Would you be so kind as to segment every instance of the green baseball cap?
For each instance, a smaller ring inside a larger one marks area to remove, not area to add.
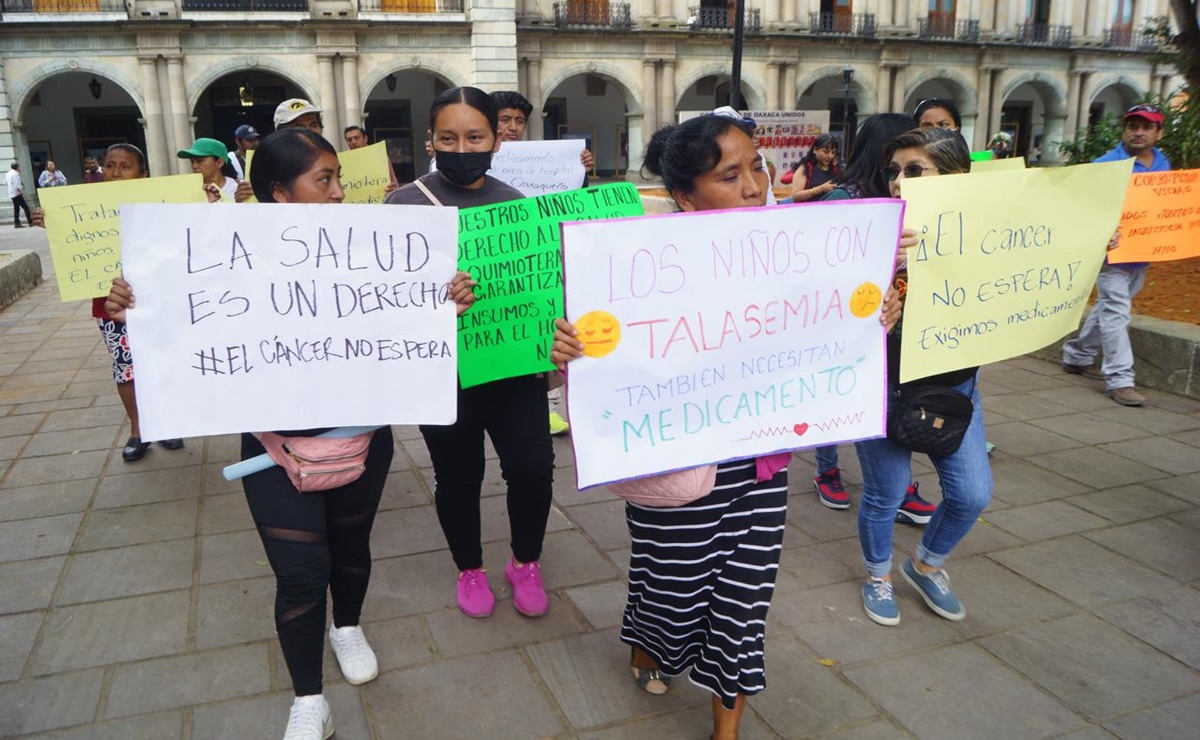
[[[190,148],[177,151],[177,158],[186,159],[193,157],[211,156],[223,160],[228,161],[228,150],[225,144],[217,140],[209,138],[198,138]]]

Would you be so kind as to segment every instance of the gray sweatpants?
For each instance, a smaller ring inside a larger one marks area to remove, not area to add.
[[[1063,362],[1072,365],[1090,365],[1100,351],[1103,355],[1101,370],[1105,377],[1106,388],[1110,390],[1134,386],[1134,357],[1128,333],[1131,314],[1131,302],[1144,285],[1147,267],[1130,268],[1104,263],[1097,279],[1098,296],[1094,307],[1087,317],[1078,335],[1063,345]]]

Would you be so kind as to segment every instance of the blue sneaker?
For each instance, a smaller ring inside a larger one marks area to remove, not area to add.
[[[916,570],[913,560],[909,558],[902,567],[901,572],[906,581],[916,588],[929,608],[940,616],[953,621],[962,621],[966,615],[965,609],[950,588],[949,577],[944,570],[940,569],[929,575],[925,575]]]
[[[899,624],[900,616],[891,581],[887,579],[876,577],[872,577],[862,585],[862,594],[864,610],[869,618],[876,623],[887,626],[893,626]]]

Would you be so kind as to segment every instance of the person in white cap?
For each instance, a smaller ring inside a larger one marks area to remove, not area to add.
[[[319,135],[323,135],[323,126],[321,115],[322,110],[306,100],[298,98],[293,98],[284,101],[277,106],[274,116],[274,123],[277,130],[290,127],[301,127],[306,128]]]

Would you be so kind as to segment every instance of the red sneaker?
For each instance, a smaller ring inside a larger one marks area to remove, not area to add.
[[[849,497],[843,485],[838,467],[829,470],[814,476],[814,487],[822,504],[831,509],[847,509],[850,505]]]
[[[918,525],[923,525],[929,522],[938,506],[923,499],[919,494],[919,483],[914,481],[907,487],[904,499],[896,515],[896,522]]]

